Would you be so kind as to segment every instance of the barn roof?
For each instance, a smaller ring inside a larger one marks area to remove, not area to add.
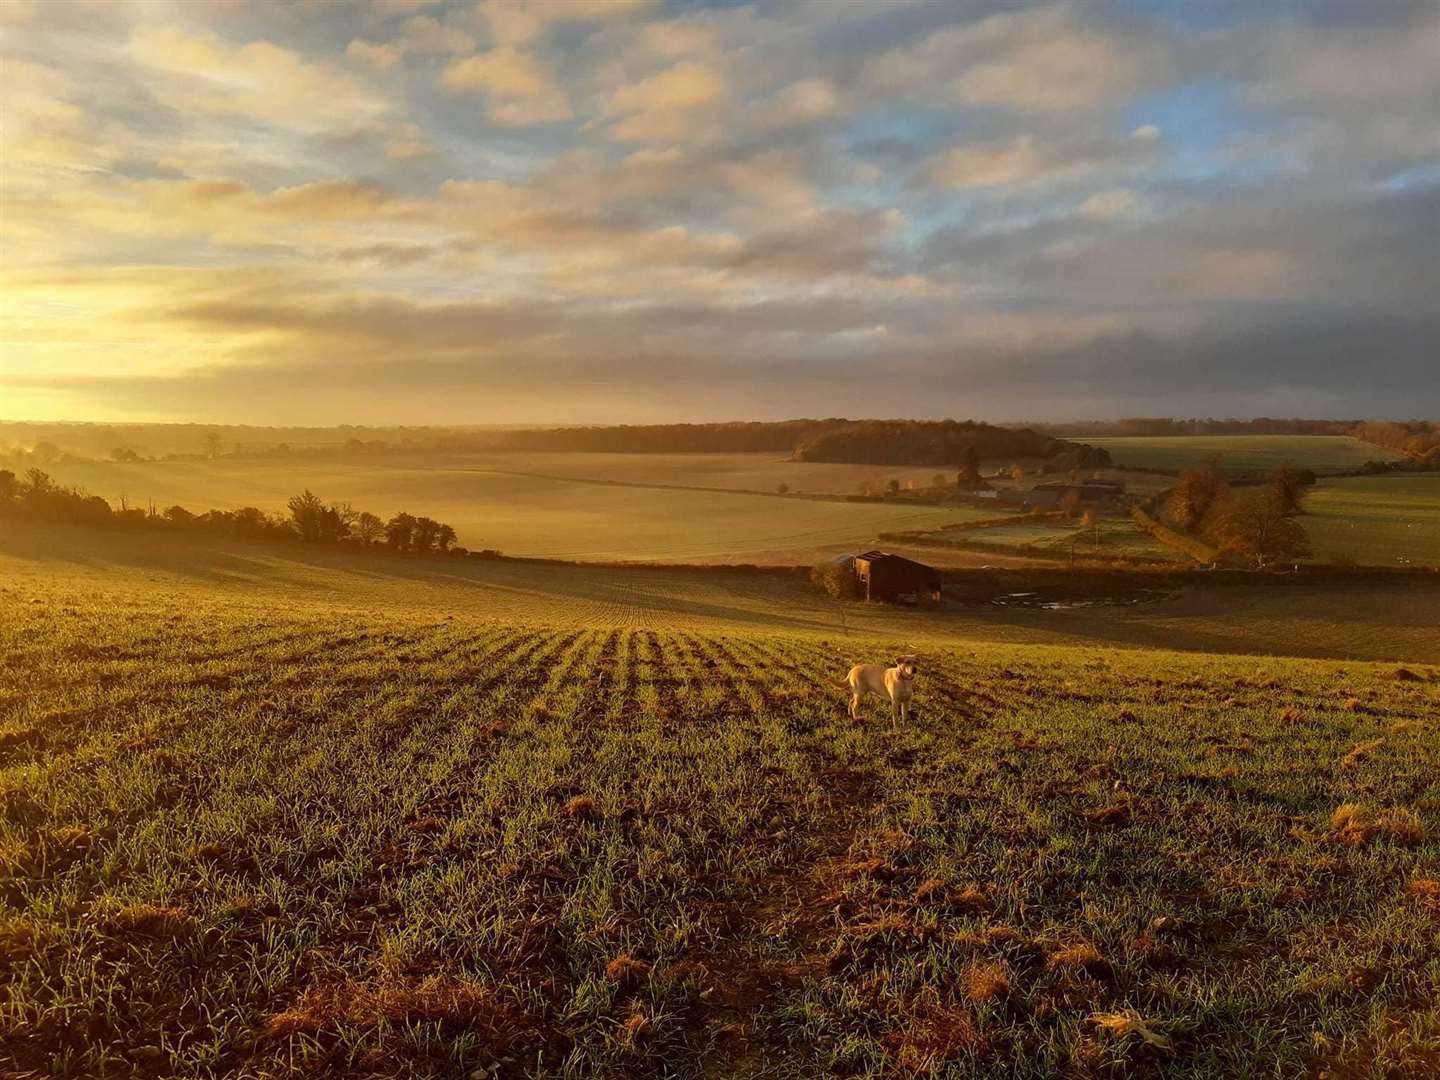
[[[900,555],[876,549],[862,553],[857,558],[873,562],[880,561],[888,561],[892,560],[927,569],[934,569],[928,565]]]

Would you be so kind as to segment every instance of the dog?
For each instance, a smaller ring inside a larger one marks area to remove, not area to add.
[[[849,671],[846,682],[838,685],[849,689],[852,696],[849,705],[849,714],[852,720],[860,721],[859,709],[864,698],[871,694],[888,697],[891,705],[892,729],[898,720],[908,720],[910,703],[914,690],[914,682],[918,673],[918,659],[913,655],[906,655],[897,658],[893,666],[887,668],[877,664],[857,664]]]

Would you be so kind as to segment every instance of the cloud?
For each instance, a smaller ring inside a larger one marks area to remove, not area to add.
[[[346,50],[346,56],[355,61],[382,70],[390,70],[399,63],[403,55],[402,50],[385,44],[379,44],[357,38],[351,40]]]
[[[240,116],[291,127],[328,131],[362,128],[393,112],[389,103],[359,79],[323,63],[310,61],[294,50],[261,40],[235,46],[213,33],[192,34],[170,27],[140,28],[132,34],[128,46],[133,57],[164,81],[154,88],[172,107],[219,116]]]
[[[474,38],[460,27],[443,24],[429,16],[416,16],[406,23],[402,47],[407,51],[419,53],[443,53],[462,54],[472,52],[476,46]]]
[[[703,141],[717,136],[720,129],[720,112],[727,102],[727,88],[724,78],[709,66],[695,61],[685,61],[638,82],[622,86],[611,97],[605,113],[615,119],[614,136],[625,142],[672,142]]]
[[[1155,139],[1133,137],[1127,140],[1074,138],[1058,141],[1046,141],[1026,133],[1009,139],[961,144],[931,158],[924,169],[926,180],[937,186],[962,189],[1014,187],[1044,180],[1050,181],[1079,176],[1132,163],[1149,153]]]
[[[600,2],[370,3],[356,18],[286,5],[146,3],[39,5],[0,48],[4,378],[35,400],[87,401],[95,408],[243,415],[324,404],[336,421],[403,408],[412,418],[543,419],[560,411],[590,419],[781,411],[961,411],[992,416],[1145,410],[1182,398],[1216,412],[1342,401],[1358,355],[1375,375],[1351,393],[1410,412],[1432,388],[1420,360],[1434,351],[1433,282],[1440,273],[1440,127],[1433,4],[1232,6],[1202,18],[1172,5],[851,3],[650,5]]]
[[[1045,113],[1072,113],[1118,102],[1144,85],[1157,61],[1157,45],[1132,27],[1084,20],[1076,7],[1060,6],[1038,10],[1005,12],[963,24],[939,28],[918,43],[879,55],[867,66],[868,83],[876,90],[909,96],[938,94],[960,103]]]
[[[840,97],[833,83],[822,78],[800,80],[790,84],[754,109],[753,121],[757,127],[764,129],[784,128],[833,117],[841,111]]]
[[[477,90],[485,93],[490,116],[497,123],[513,126],[559,121],[570,117],[570,107],[565,95],[546,68],[533,53],[507,46],[451,63],[444,71],[440,80],[447,89],[458,92]]]
[[[1121,188],[1097,193],[1084,200],[1079,207],[1078,213],[1082,216],[1104,221],[1111,220],[1125,216],[1136,206],[1136,197],[1134,191]]]
[[[552,24],[561,21],[590,21],[622,18],[653,6],[654,0],[481,0],[477,8],[478,19],[488,31],[493,42],[504,45],[525,45],[537,38]]]

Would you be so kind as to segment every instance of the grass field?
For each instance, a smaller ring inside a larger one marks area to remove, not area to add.
[[[969,540],[1015,547],[1061,559],[1069,558],[1073,552],[1076,558],[1099,555],[1178,562],[1177,556],[1129,519],[1101,518],[1097,528],[1082,527],[1076,519],[1062,518],[956,532],[939,533],[963,542]]]
[[[1440,1064],[1440,809],[1436,671],[1424,665],[1375,664],[986,641],[1020,613],[920,617],[888,610],[841,631],[768,576],[494,565],[470,586],[435,559],[392,582],[385,558],[247,566],[243,549],[117,559],[52,534],[40,552],[0,537],[0,1061],[18,1075],[643,1077],[1002,1076],[1417,1076]],[[923,655],[916,718],[894,733],[872,703],[866,724],[850,724],[834,682],[852,658],[884,658],[906,647]],[[1243,624],[1275,645],[1299,640],[1303,619],[1273,625],[1253,596]]]
[[[1307,514],[1302,520],[1316,558],[1325,561],[1343,557],[1370,565],[1440,565],[1440,474],[1414,474],[1396,476],[1340,478],[1324,481],[1312,490],[1306,501]]]
[[[1320,473],[1353,470],[1371,460],[1395,460],[1403,455],[1345,436],[1289,436],[1238,435],[1234,436],[1194,436],[1090,438],[1084,441],[1109,451],[1116,466],[1177,472],[1193,467],[1218,454],[1225,471],[1234,474],[1265,472],[1288,463]]]
[[[511,454],[413,464],[259,461],[173,462],[56,466],[56,478],[116,502],[123,496],[134,506],[178,504],[193,510],[251,505],[282,512],[288,497],[307,487],[330,501],[347,501],[385,516],[404,509],[451,523],[465,546],[496,548],[509,554],[611,561],[719,561],[806,562],[819,552],[869,546],[880,531],[934,527],[986,513],[973,510],[842,502],[629,485],[690,482],[695,486],[749,486],[756,474],[769,471],[776,477],[840,470],[846,479],[835,487],[854,490],[850,477],[893,475],[859,467],[789,464],[765,455],[713,455],[725,462],[709,462],[710,455],[543,455],[539,461]],[[517,471],[555,472],[562,458],[578,458],[569,467],[598,483],[547,475],[517,475]],[[774,492],[778,478],[757,489]],[[691,472],[683,472],[677,458],[689,463]]]

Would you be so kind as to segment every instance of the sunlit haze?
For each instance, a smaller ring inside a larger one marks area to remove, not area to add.
[[[633,0],[357,0],[353,2],[0,0],[3,149],[0,153],[0,418],[295,423],[547,423],[847,415],[1048,419],[1142,415],[1422,416],[1440,410],[1440,304],[1440,8],[1432,2],[1014,4],[861,0],[747,4]]]

